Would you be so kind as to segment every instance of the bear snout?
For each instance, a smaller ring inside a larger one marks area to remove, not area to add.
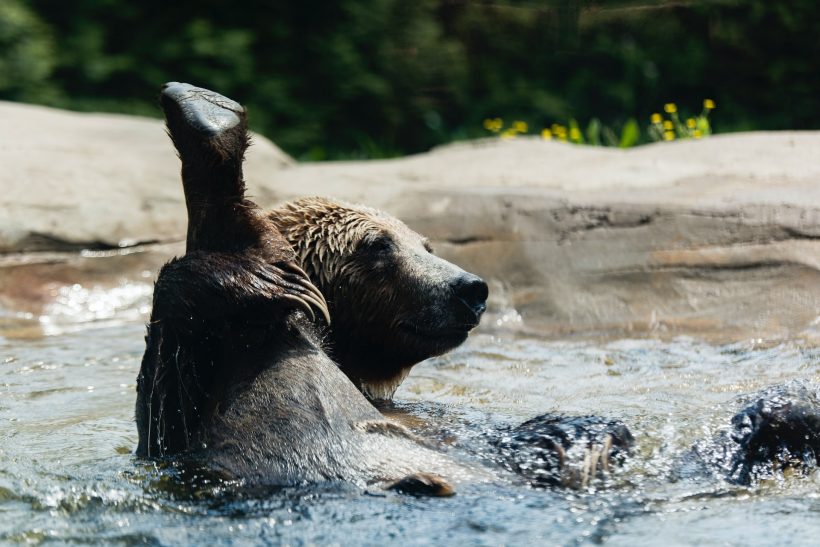
[[[488,295],[488,286],[481,278],[473,274],[464,272],[450,280],[450,287],[455,298],[465,306],[467,307],[474,317],[475,324],[477,325],[482,315],[486,309],[486,302]]]

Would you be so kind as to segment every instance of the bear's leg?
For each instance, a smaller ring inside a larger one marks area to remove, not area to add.
[[[240,104],[215,92],[182,83],[166,83],[159,99],[166,117],[167,128],[182,161],[182,178],[188,213],[187,252],[210,251],[223,253],[248,252],[274,263],[282,274],[273,278],[274,283],[285,289],[284,281],[290,280],[289,290],[278,294],[281,303],[291,299],[292,304],[304,304],[304,311],[313,318],[313,307],[322,312],[326,322],[330,322],[327,305],[320,291],[313,286],[305,272],[296,264],[293,249],[266,216],[259,212],[255,204],[244,197],[245,185],[242,172],[242,164],[249,141],[245,110]]]
[[[619,421],[592,416],[579,416],[543,415],[532,419],[504,433],[502,437],[494,442],[500,452],[502,465],[525,478],[534,486],[564,486],[584,489],[598,475],[607,472],[612,464],[622,462],[634,443],[633,436],[627,427]]]
[[[321,294],[299,267],[291,263],[269,263],[264,255],[193,252],[171,261],[162,268],[155,286],[152,322],[160,320],[167,324],[173,324],[178,331],[187,332],[194,326],[226,321],[238,314],[250,323],[275,322],[295,308],[315,319],[313,308],[326,315],[327,307]]]
[[[244,155],[249,143],[245,110],[240,104],[212,91],[181,83],[172,82],[165,85],[161,93],[160,102],[166,117],[168,132],[179,154],[182,165],[182,178],[189,218],[187,244],[187,250],[235,250],[247,242],[241,231],[234,228],[248,217],[246,210],[255,208],[254,204],[245,200],[245,186],[242,169]]]

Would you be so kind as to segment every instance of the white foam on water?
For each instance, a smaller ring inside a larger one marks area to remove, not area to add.
[[[147,283],[124,282],[114,287],[86,286],[76,284],[60,287],[53,302],[47,305],[39,318],[39,323],[45,335],[49,336],[77,330],[85,324],[98,326],[102,323],[107,324],[144,320],[150,312],[153,287]]]

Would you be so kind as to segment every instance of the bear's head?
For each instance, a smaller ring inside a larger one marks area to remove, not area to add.
[[[308,198],[285,204],[270,214],[271,219],[293,246],[300,263],[327,300],[332,321],[328,351],[346,374],[370,399],[390,399],[412,366],[423,360],[443,353],[461,344],[481,319],[489,289],[483,280],[434,255],[426,239],[411,230],[401,221],[375,209],[341,203],[321,198]]]

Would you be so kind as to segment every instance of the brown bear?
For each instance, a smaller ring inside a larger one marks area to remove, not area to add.
[[[461,344],[478,324],[486,306],[488,288],[483,280],[434,255],[427,240],[390,215],[368,207],[350,205],[321,198],[307,198],[286,204],[271,212],[269,217],[293,247],[300,264],[325,297],[332,320],[327,347],[329,354],[370,400],[389,400],[412,366],[425,359],[442,354]]]
[[[457,478],[469,476],[472,471],[419,441],[403,428],[384,419],[324,352],[322,331],[314,325],[315,312],[329,321],[326,301],[296,262],[296,254],[271,219],[244,196],[242,162],[248,142],[244,109],[237,103],[210,91],[174,82],[164,87],[160,101],[166,116],[168,131],[182,161],[182,177],[189,219],[186,254],[169,262],[159,273],[137,387],[136,418],[139,433],[138,456],[191,459],[210,468],[254,484],[282,484],[339,480],[365,483],[388,481],[398,488],[443,495],[453,492],[447,482],[423,470]],[[410,347],[394,346],[395,352],[418,356],[417,343],[404,342]],[[409,323],[423,329],[436,314]],[[389,305],[399,308],[403,301],[390,300]]]
[[[169,84],[161,96],[171,136],[180,155],[189,222],[186,254],[164,266],[157,281],[145,353],[138,378],[136,413],[140,456],[191,459],[256,485],[340,480],[364,483],[379,481],[406,491],[441,495],[453,493],[447,481],[419,469],[469,479],[496,475],[455,461],[419,441],[408,430],[385,420],[340,371],[324,350],[324,331],[313,324],[316,310],[326,323],[334,319],[331,339],[336,357],[364,390],[389,395],[412,363],[458,344],[480,318],[487,292],[482,281],[431,255],[422,238],[394,219],[369,208],[353,207],[316,198],[292,203],[272,213],[262,213],[244,195],[241,164],[247,144],[245,113],[240,105],[215,93],[183,84]],[[679,466],[717,469],[736,482],[749,483],[769,466],[796,461],[810,468],[817,465],[820,405],[816,388],[786,386],[767,393],[732,419],[732,433],[697,447]],[[598,472],[623,458],[634,441],[621,422],[594,417],[544,416],[490,435],[499,464],[537,486],[585,484]],[[579,466],[568,458],[582,448]],[[297,261],[313,274],[317,289]]]
[[[329,353],[370,399],[388,399],[414,363],[447,350],[461,342],[483,312],[486,287],[480,280],[433,256],[427,242],[396,219],[373,209],[310,197],[286,204],[272,212],[269,217],[293,246],[300,263],[327,300],[333,322],[329,330]],[[704,476],[712,473],[732,482],[749,485],[774,465],[793,460],[798,468],[813,469],[820,451],[820,405],[817,393],[803,387],[786,385],[766,390],[755,403],[740,411],[731,421],[731,433],[701,442],[681,457],[674,473]],[[624,461],[635,443],[631,431],[620,421],[594,416],[542,415],[512,428],[486,432],[497,463],[539,487],[586,486],[601,472]],[[477,447],[476,452],[487,456],[487,445]],[[406,328],[421,322],[427,327]]]

